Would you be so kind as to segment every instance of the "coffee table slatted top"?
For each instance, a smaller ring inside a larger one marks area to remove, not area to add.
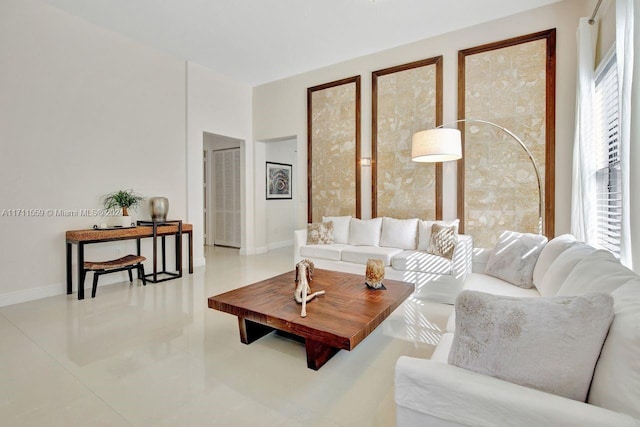
[[[295,287],[295,270],[234,290],[208,298],[208,304],[210,308],[236,315],[240,319],[244,319],[283,331],[339,349],[351,350],[367,336],[415,290],[412,283],[390,280],[384,280],[385,290],[371,290],[364,283],[364,275],[358,275],[319,269],[315,269],[310,285],[312,293],[323,289],[326,293],[307,303],[307,318],[300,317],[301,304],[296,303],[293,296]]]

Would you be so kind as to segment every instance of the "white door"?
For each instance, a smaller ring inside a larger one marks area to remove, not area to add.
[[[222,246],[240,247],[240,228],[241,224],[240,199],[240,148],[232,148],[234,149],[218,150],[213,152],[213,170],[214,180],[213,184],[214,220],[214,244]]]

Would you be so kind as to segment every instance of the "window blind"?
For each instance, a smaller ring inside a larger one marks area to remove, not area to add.
[[[620,151],[620,146],[618,126],[618,108],[619,104],[617,72],[615,55],[610,55],[596,71],[594,117],[596,145],[596,172],[597,194],[596,214],[597,226],[597,239],[596,246],[611,251],[619,257],[620,253],[622,202]]]

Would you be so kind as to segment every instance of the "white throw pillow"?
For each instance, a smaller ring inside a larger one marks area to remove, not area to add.
[[[577,243],[564,251],[551,264],[542,279],[541,283],[535,285],[542,296],[555,296],[560,288],[575,266],[580,260],[596,250],[595,248],[585,243]]]
[[[500,236],[490,256],[485,269],[485,274],[493,276],[525,289],[533,287],[533,270],[539,255],[547,241],[546,236],[527,233],[521,233],[510,231],[504,231]]]
[[[417,218],[411,219],[400,220],[387,217],[383,217],[382,222],[382,234],[380,240],[380,246],[385,247],[399,248],[403,249],[412,250],[416,249],[417,245],[418,220]]]
[[[619,262],[611,252],[604,250],[596,250],[588,255],[578,262],[557,292],[556,296],[564,296],[579,295],[588,292],[599,292],[610,293],[624,284],[638,277],[635,273],[624,266]]]
[[[353,217],[350,222],[349,237],[349,244],[356,246],[379,246],[380,238],[381,234],[382,218],[377,218],[366,220],[361,220]]]
[[[612,292],[615,316],[610,328],[595,369],[589,394],[588,403],[611,410],[624,413],[640,419],[640,305],[640,278],[624,285]]]
[[[333,222],[333,237],[334,243],[349,244],[349,235],[350,221],[353,216],[322,216],[322,222]]]
[[[536,287],[541,283],[543,278],[549,267],[558,256],[567,249],[576,244],[577,242],[574,236],[570,234],[563,234],[565,235],[558,236],[549,241],[542,250],[535,265],[533,273],[533,282]]]
[[[584,402],[587,397],[595,366],[614,314],[613,299],[610,294],[592,293],[574,297],[534,298],[507,297],[472,291],[462,291],[455,302],[456,319],[455,336],[449,356],[449,364],[518,384]]]
[[[418,225],[418,245],[417,249],[420,250],[426,251],[430,248],[431,234],[433,224],[438,224],[444,226],[455,226],[455,230],[456,234],[458,233],[459,223],[459,218],[454,220],[440,220],[436,221],[424,220],[419,220]]]

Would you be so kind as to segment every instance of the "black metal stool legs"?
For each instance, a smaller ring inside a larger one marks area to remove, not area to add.
[[[104,272],[104,270],[100,271],[101,270],[98,270],[94,271],[93,283],[92,290],[92,298],[95,298],[96,293],[97,289],[98,279],[100,275]]]

